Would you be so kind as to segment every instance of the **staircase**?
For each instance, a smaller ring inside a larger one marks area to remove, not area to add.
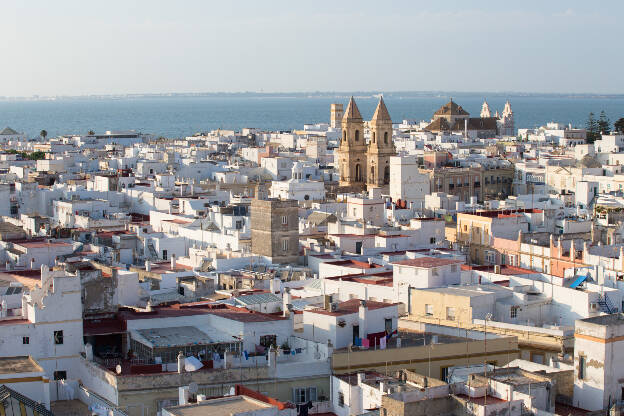
[[[597,302],[602,312],[610,314],[618,312],[618,308],[614,306],[612,302],[611,302],[606,294],[602,294],[599,298]]]
[[[147,244],[148,249],[150,257],[151,258],[158,258],[158,254],[153,244],[153,241],[150,239]]]

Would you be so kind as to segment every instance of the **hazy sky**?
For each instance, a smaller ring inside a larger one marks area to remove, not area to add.
[[[251,1],[169,1],[0,0],[2,19],[0,26],[0,96],[59,95],[172,92],[248,91],[291,91],[418,90],[569,92],[624,93],[624,45],[624,1],[438,1],[255,0]]]

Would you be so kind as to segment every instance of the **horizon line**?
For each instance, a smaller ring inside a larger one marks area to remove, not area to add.
[[[624,98],[624,93],[573,92],[547,92],[525,91],[464,91],[442,90],[394,90],[390,91],[374,90],[349,90],[345,91],[317,90],[315,91],[288,91],[284,92],[274,91],[235,91],[191,92],[159,92],[127,93],[77,94],[73,95],[69,94],[45,95],[33,94],[29,96],[0,96],[0,100],[4,101],[23,100],[39,100],[85,98],[129,97],[138,98],[142,97],[199,96],[224,95],[245,95],[268,96],[307,95],[323,95],[348,96],[361,94],[370,95],[423,94],[437,94],[448,95],[452,94],[467,95],[489,95],[498,96],[502,95],[521,96],[561,96],[584,97]]]

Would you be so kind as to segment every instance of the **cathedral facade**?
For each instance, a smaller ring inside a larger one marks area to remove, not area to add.
[[[435,112],[432,121],[425,129],[432,132],[451,132],[465,135],[470,137],[487,138],[491,138],[499,136],[511,136],[515,135],[515,126],[513,113],[509,101],[506,102],[503,111],[502,116],[497,112],[492,116],[488,103],[484,100],[479,117],[470,117],[469,113],[451,99],[450,101]]]
[[[337,153],[340,176],[340,186],[358,189],[381,187],[388,186],[390,179],[390,157],[396,154],[394,143],[392,139],[392,121],[382,97],[380,99],[372,119],[369,124],[370,128],[370,135],[368,145],[364,137],[364,121],[352,96],[342,118],[342,135]]]

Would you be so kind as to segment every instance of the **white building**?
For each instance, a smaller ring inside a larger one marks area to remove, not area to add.
[[[34,358],[44,370],[46,378],[50,380],[51,400],[56,400],[56,380],[77,380],[77,369],[80,353],[84,351],[81,291],[80,279],[63,271],[51,271],[45,266],[41,266],[41,286],[23,295],[21,315],[0,317],[0,326],[3,340],[0,344],[0,357],[10,357],[28,355]]]
[[[369,348],[375,348],[375,342],[379,345],[379,339],[393,333],[398,327],[398,305],[393,303],[387,303],[354,299],[343,302],[332,302],[326,299],[324,308],[306,309],[303,313],[303,323],[304,333],[303,338],[317,342],[330,342],[336,349],[345,348],[357,342],[356,338],[363,340],[369,340]]]
[[[402,200],[407,201],[407,205],[419,211],[424,210],[425,200],[425,195],[430,194],[430,181],[428,175],[419,172],[417,156],[406,156],[402,157],[396,156],[390,157],[390,196],[393,201]]]

